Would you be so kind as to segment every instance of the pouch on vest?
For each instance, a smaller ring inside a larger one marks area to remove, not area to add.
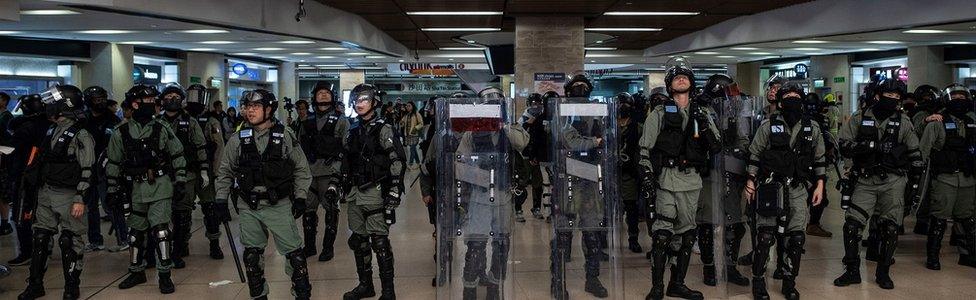
[[[774,182],[762,183],[756,189],[756,207],[755,211],[759,216],[768,217],[777,217],[780,215],[784,200],[783,197],[784,186],[782,183],[773,181]]]

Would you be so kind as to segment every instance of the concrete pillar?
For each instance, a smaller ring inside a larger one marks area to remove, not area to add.
[[[909,92],[921,85],[928,84],[938,87],[945,86],[953,81],[952,67],[944,63],[944,57],[943,46],[918,46],[914,47],[908,47],[907,52],[908,70],[909,78],[908,82]]]
[[[81,76],[73,80],[79,88],[84,89],[87,87],[97,85],[102,87],[113,94],[114,98],[118,101],[124,100],[124,94],[133,86],[133,61],[134,49],[132,45],[93,42],[91,45],[91,51],[92,57],[89,63],[79,65]]]
[[[501,75],[499,76],[500,80],[500,89],[505,93],[503,94],[507,97],[513,93],[512,89],[511,84],[515,79],[513,75]]]
[[[350,91],[356,86],[360,84],[365,83],[365,70],[354,70],[340,70],[339,79],[340,79],[339,88],[336,92],[342,97],[345,91]],[[348,103],[348,99],[341,99],[346,102],[347,106],[351,105],[353,104]]]
[[[296,70],[296,64],[289,62],[283,62],[278,65],[277,80],[277,91],[276,93],[279,99],[283,99],[286,97],[292,99],[292,103],[298,100],[298,80]],[[284,102],[280,101],[278,111],[280,115],[279,117],[284,117],[287,113],[283,106]]]
[[[516,17],[515,34],[515,69],[516,97],[521,99],[516,102],[516,111],[522,111],[525,105],[524,98],[530,93],[534,92],[534,73],[563,73],[570,74],[584,69],[584,21],[581,17],[527,16]]]
[[[184,52],[184,61],[178,64],[179,72],[179,83],[185,87],[194,84],[201,84],[208,88],[214,88],[218,89],[217,98],[210,101],[220,101],[224,103],[224,107],[228,106],[226,99],[228,81],[226,77],[226,66],[224,54],[196,52]],[[219,86],[214,86],[217,81],[221,82]]]
[[[825,56],[811,56],[809,75],[810,78],[824,78],[824,86],[830,88],[830,93],[836,97],[841,96],[839,100],[842,104],[842,112],[850,111],[851,99],[846,99],[850,93],[851,79],[849,57],[846,55],[829,55]],[[842,79],[841,82],[834,82],[838,78]]]
[[[760,72],[761,62],[750,62],[746,63],[740,63],[729,66],[729,75],[732,76],[741,90],[750,95],[760,97],[764,97],[762,87],[763,83],[760,79]]]
[[[665,87],[664,79],[666,74],[662,72],[656,72],[654,73],[650,73],[645,76],[645,94],[649,96],[652,90],[659,87]]]

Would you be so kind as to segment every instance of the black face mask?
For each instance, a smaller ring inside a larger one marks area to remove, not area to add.
[[[152,118],[155,113],[155,107],[150,104],[140,104],[139,108],[134,110],[132,115],[133,119],[140,123],[144,124],[149,122]]]
[[[961,99],[951,100],[950,101],[947,106],[947,110],[953,115],[958,116],[963,116],[970,112],[973,108],[971,100]]]
[[[96,103],[93,103],[91,107],[91,111],[92,110],[99,113],[107,113],[108,111],[108,104],[105,102],[100,102]]]
[[[903,102],[903,109],[908,112],[913,112],[917,110],[918,108],[918,106],[916,102],[913,101]]]
[[[57,118],[56,117],[60,116],[61,106],[60,104],[51,104],[45,106],[45,111],[47,116],[53,117]]]
[[[798,119],[802,116],[803,110],[803,103],[801,98],[797,97],[787,97],[779,101],[782,113],[787,122],[791,124],[795,124]]]
[[[878,101],[872,106],[873,110],[887,112],[893,112],[898,107],[899,100],[894,98],[884,96],[880,96]]]
[[[183,109],[181,102],[177,100],[169,100],[163,105],[163,109],[169,112],[177,112]]]
[[[202,114],[205,110],[206,109],[204,105],[200,103],[192,102],[187,104],[186,110],[190,115],[194,116],[198,116]]]
[[[633,116],[634,112],[634,108],[631,106],[627,105],[623,105],[618,108],[618,118],[629,118]]]

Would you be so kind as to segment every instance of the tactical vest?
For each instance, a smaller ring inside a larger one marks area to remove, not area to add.
[[[800,122],[801,128],[795,140],[791,143],[792,136],[788,124],[774,115],[770,120],[769,147],[760,154],[760,173],[763,178],[785,179],[786,178],[806,180],[812,182],[816,176],[814,171],[815,163],[815,146],[813,140],[813,130],[812,121],[806,117],[802,118]]]
[[[314,162],[320,159],[323,159],[329,162],[342,158],[343,151],[342,146],[342,137],[335,134],[335,129],[341,117],[341,116],[331,113],[323,117],[327,119],[320,130],[318,127],[318,116],[303,121],[304,131],[303,141],[302,145],[309,161]]]
[[[56,129],[56,124],[48,130],[44,144],[44,149],[43,162],[41,166],[41,172],[43,180],[46,184],[56,187],[65,188],[76,188],[79,182],[81,182],[83,169],[90,169],[90,166],[81,166],[75,155],[69,155],[68,150],[71,143],[82,128],[81,123],[75,123],[57,137],[56,141],[54,141],[54,133]]]
[[[254,208],[259,200],[266,200],[273,205],[282,198],[292,196],[294,189],[294,163],[289,160],[285,151],[285,126],[277,122],[269,131],[268,143],[263,153],[259,152],[253,128],[246,128],[239,131],[240,147],[238,182],[242,191],[246,193],[245,201]],[[263,187],[267,189],[267,193],[257,193],[253,191],[257,187]]]
[[[152,132],[148,138],[137,139],[133,138],[130,132],[131,123],[119,127],[118,132],[122,137],[124,152],[124,159],[122,165],[126,180],[146,181],[172,173],[172,167],[170,163],[173,158],[160,148],[160,135],[163,129],[161,124],[157,122],[152,122],[151,127]]]
[[[206,161],[210,163],[212,167],[216,168],[216,166],[212,166],[217,162],[214,161],[216,152],[216,143],[212,141],[209,137],[210,132],[205,132],[210,128],[204,128],[205,151],[207,156]],[[209,122],[211,117],[207,115],[202,115],[201,117],[197,117],[197,121],[203,128]],[[222,134],[219,138],[223,138]]]
[[[693,125],[690,116],[687,125],[682,128],[683,118],[677,105],[672,99],[663,103],[664,111],[662,126],[654,147],[651,151],[651,164],[656,168],[656,172],[665,167],[674,167],[684,170],[688,168],[704,169],[709,161],[708,152],[703,137],[694,138]],[[696,104],[690,104],[689,110],[697,109]]]
[[[976,168],[974,161],[976,157],[976,122],[972,119],[968,117],[964,118],[963,124],[956,123],[954,119],[947,115],[944,119],[945,141],[941,150],[935,151],[931,154],[931,170],[936,174],[944,174],[949,173],[962,172],[967,176],[973,176],[974,168]],[[965,137],[959,135],[959,126],[965,126]]]
[[[854,154],[854,168],[861,170],[863,174],[877,174],[884,177],[889,173],[904,175],[909,163],[909,151],[907,145],[899,142],[901,123],[901,113],[896,112],[889,119],[882,136],[878,134],[878,121],[861,113],[861,122],[856,133],[855,142],[862,143],[873,142],[877,145],[869,152]]]
[[[529,145],[526,152],[528,158],[541,162],[550,162],[549,136],[546,132],[544,122],[547,121],[540,119],[536,119],[536,121],[527,128],[529,135]]]
[[[378,120],[371,128],[367,129],[365,124],[361,124],[353,130],[350,136],[348,148],[350,152],[356,154],[347,157],[349,164],[349,174],[352,178],[352,182],[357,186],[362,186],[380,183],[380,181],[389,177],[392,162],[390,158],[390,151],[383,148],[379,140],[379,135],[380,131],[384,126],[385,122]]]
[[[196,173],[199,169],[201,158],[197,157],[198,149],[196,145],[192,142],[191,118],[185,114],[181,113],[175,121],[174,126],[175,134],[183,146],[184,155],[186,159],[188,171]]]

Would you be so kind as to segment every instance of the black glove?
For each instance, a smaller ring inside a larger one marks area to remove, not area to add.
[[[645,169],[642,173],[640,191],[640,197],[647,209],[646,213],[646,217],[652,219],[654,218],[655,211],[656,193],[657,186],[656,177],[650,170]]]
[[[230,222],[231,218],[229,207],[226,199],[217,199],[215,203],[215,214],[218,221],[223,222]]]
[[[395,210],[400,204],[400,195],[399,186],[391,186],[388,190],[383,196],[384,203],[387,210]]]
[[[307,207],[306,200],[307,199],[301,198],[295,198],[292,202],[292,212],[293,218],[297,219],[303,215]]]
[[[185,197],[185,187],[186,183],[178,181],[174,184],[173,189],[172,198],[172,202],[175,203],[181,200]]]

